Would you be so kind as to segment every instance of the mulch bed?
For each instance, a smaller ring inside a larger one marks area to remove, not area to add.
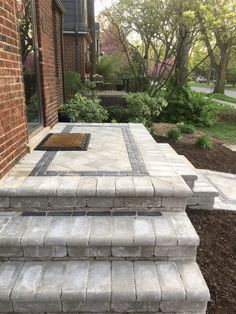
[[[185,142],[176,143],[172,141],[165,137],[156,136],[155,138],[158,143],[169,143],[175,150],[178,154],[183,155],[198,169],[206,169],[214,171],[229,173],[236,174],[236,153],[225,147],[219,142],[215,141],[213,150],[204,150],[191,143],[183,143]]]
[[[210,290],[211,296],[211,301],[208,305],[208,314],[236,314],[236,212],[218,211],[188,210],[187,213],[200,237],[201,243],[198,252],[197,261],[201,269]]]

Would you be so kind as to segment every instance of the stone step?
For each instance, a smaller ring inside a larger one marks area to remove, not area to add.
[[[22,182],[20,178],[9,177],[2,181],[0,185],[0,210],[25,210],[27,209],[52,210],[60,208],[65,209],[89,209],[94,210],[95,208],[112,209],[135,209],[150,210],[159,209],[169,211],[181,211],[185,210],[188,198],[192,197],[192,191],[180,177],[175,177],[175,180],[167,180],[156,177],[143,176],[139,177],[99,177],[77,176],[61,177],[58,176],[54,177],[28,177]]]
[[[129,261],[71,261],[67,262],[51,261],[47,262],[5,262],[0,265],[0,313],[96,313],[130,313],[186,313],[197,314],[206,312],[206,307],[210,297],[209,292],[198,266],[195,262],[162,262],[140,261],[133,262]]]
[[[219,196],[219,192],[218,191],[208,180],[204,175],[200,174],[198,174],[198,179],[195,183],[193,190],[193,194],[192,198],[188,199],[187,204],[189,208],[196,209],[209,209],[209,210],[214,208],[215,198]]]
[[[38,259],[36,260],[55,259],[92,259],[97,258],[108,260],[126,259],[133,260],[139,259],[160,260],[195,260],[197,248],[199,244],[199,238],[189,219],[185,213],[158,213],[162,216],[151,217],[147,216],[106,216],[108,212],[104,212],[105,216],[50,216],[51,212],[46,216],[36,216],[28,217],[16,216],[8,217],[0,216],[0,259],[22,260]],[[117,212],[118,215],[122,214],[126,215],[126,213]],[[60,213],[66,215],[71,213]]]

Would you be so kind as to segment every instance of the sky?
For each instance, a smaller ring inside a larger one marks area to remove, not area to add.
[[[95,0],[95,8],[96,16],[107,6],[111,5],[114,1],[115,0]]]

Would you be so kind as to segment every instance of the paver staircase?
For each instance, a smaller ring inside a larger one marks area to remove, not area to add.
[[[177,174],[169,167],[172,177],[158,171],[159,176],[154,174],[128,177],[117,176],[101,177],[84,176],[54,177],[28,177],[22,181],[21,178],[7,178],[0,187],[0,207],[2,211],[0,217],[0,313],[111,313],[202,314],[206,312],[206,307],[210,297],[208,289],[196,262],[196,253],[199,242],[199,238],[185,212],[187,202],[193,193],[181,176]],[[146,149],[146,159],[148,155],[152,164],[152,154],[157,154],[156,145],[151,152]],[[143,141],[144,147],[150,138],[148,134]]]

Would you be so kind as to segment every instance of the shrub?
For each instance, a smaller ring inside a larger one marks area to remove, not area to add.
[[[173,141],[176,142],[180,142],[182,137],[181,131],[179,129],[175,128],[170,130],[169,130],[167,134],[168,138]]]
[[[185,123],[180,123],[178,126],[180,130],[182,133],[191,134],[195,133],[196,129],[193,125]]]
[[[152,97],[146,93],[143,93],[140,92],[136,93],[131,93],[127,94],[126,98],[127,104],[128,105],[127,110],[129,117],[129,122],[133,122],[142,123],[146,126],[149,127],[153,123],[151,122],[157,119],[157,118],[160,114],[162,110],[167,104],[167,102],[162,97],[158,98]]]
[[[113,105],[111,106],[107,106],[106,109],[108,113],[109,118],[109,122],[110,121],[114,120],[119,123],[125,123],[129,122],[129,116],[128,109],[122,106],[117,105]]]
[[[196,91],[191,91],[190,87],[186,86],[176,90],[173,83],[168,83],[166,87],[166,93],[165,97],[169,105],[163,110],[163,112],[160,117],[162,121],[167,122],[178,123],[184,121],[191,124],[192,123],[196,125],[203,126],[212,126],[215,121],[215,113],[212,109],[214,103],[210,97],[206,97],[205,93],[194,92]]]
[[[77,93],[73,99],[72,99],[67,103],[61,106],[60,111],[61,113],[66,115],[70,120],[72,122],[89,122],[87,123],[96,122],[102,122],[107,120],[108,116],[107,111],[100,105],[100,101],[97,97],[90,99],[84,96],[79,93]]]
[[[213,144],[207,135],[202,135],[204,136],[199,137],[196,142],[196,146],[197,145],[203,149],[207,150],[211,150],[213,148]]]
[[[82,88],[81,77],[79,73],[75,71],[70,71],[65,73],[64,87],[65,89],[65,97],[66,101],[67,101],[73,98],[78,91]]]

